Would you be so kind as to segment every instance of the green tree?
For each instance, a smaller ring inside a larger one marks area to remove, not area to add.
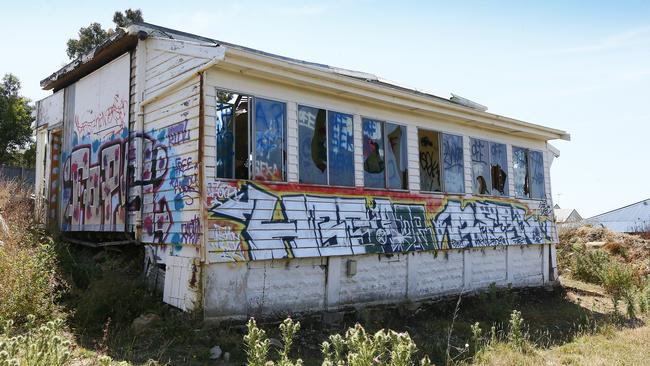
[[[32,108],[29,104],[29,99],[19,95],[21,86],[18,78],[12,74],[5,74],[0,85],[0,163],[11,163],[18,149],[22,148],[29,142],[32,134],[31,125],[33,118],[31,114]]]
[[[100,23],[94,22],[85,27],[81,27],[78,34],[78,39],[71,38],[67,42],[67,54],[72,59],[77,58],[88,52],[108,39],[115,31],[111,28],[104,30]],[[122,12],[118,11],[114,12],[113,21],[116,27],[126,27],[135,22],[144,22],[141,9],[134,10],[129,8]]]

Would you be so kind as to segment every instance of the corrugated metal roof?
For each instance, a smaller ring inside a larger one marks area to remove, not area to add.
[[[650,230],[650,198],[642,201],[635,203],[601,214],[588,218],[586,221],[593,224],[597,224],[617,232],[636,232]]]

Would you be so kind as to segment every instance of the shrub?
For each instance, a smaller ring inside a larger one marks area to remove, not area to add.
[[[390,330],[381,330],[372,335],[368,334],[361,325],[357,324],[353,327],[348,329],[344,336],[337,334],[332,335],[322,344],[323,366],[365,366],[378,365],[405,366],[413,364],[413,357],[417,350],[416,345],[407,333],[400,333]],[[248,330],[244,340],[247,356],[247,365],[258,366],[272,366],[276,363],[268,358],[270,342],[266,335],[266,332],[258,327],[254,319],[250,319],[247,325]],[[300,358],[292,362],[289,355],[293,339],[300,327],[299,323],[288,318],[279,326],[284,344],[278,354],[279,358],[278,365],[283,366],[299,366],[304,363]],[[422,366],[432,365],[427,356],[419,361]]]
[[[523,319],[520,311],[514,310],[511,314],[507,338],[510,345],[511,345],[516,349],[520,351],[524,351],[526,344],[526,336],[523,327]]]
[[[47,322],[43,325],[37,326],[35,316],[29,314],[26,325],[26,330],[23,334],[12,336],[14,330],[12,321],[6,321],[0,341],[0,365],[58,366],[66,364],[69,360],[71,356],[71,345],[70,341],[59,335],[63,326],[63,320],[59,319]]]
[[[623,298],[627,305],[628,314],[630,317],[634,317],[635,299],[634,292],[635,294],[634,272],[627,266],[617,262],[610,262],[605,268],[600,271],[600,281],[605,291],[612,299],[615,312],[618,312],[618,304]]]
[[[14,181],[0,181],[0,210],[7,225],[7,230],[3,236],[3,242],[0,247],[0,320],[12,320],[18,325],[25,322],[28,314],[32,314],[40,321],[50,320],[57,309],[55,302],[59,295],[59,291],[62,284],[56,271],[57,266],[54,242],[34,223],[33,210],[29,190]]]
[[[600,274],[605,267],[611,262],[609,255],[605,252],[601,250],[590,251],[582,248],[574,253],[573,268],[573,276],[577,279],[587,282],[598,284],[602,283]]]

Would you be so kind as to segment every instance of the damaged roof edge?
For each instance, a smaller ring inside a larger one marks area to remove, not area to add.
[[[139,38],[146,38],[146,32],[139,27],[129,27],[125,29],[119,27],[114,34],[101,44],[82,56],[77,58],[69,63],[40,82],[41,88],[45,90],[52,90],[56,91],[65,87],[71,84],[114,59],[124,53],[134,48]]]
[[[138,39],[144,39],[150,36],[159,36],[180,41],[198,41],[221,45],[250,54],[296,65],[354,80],[404,93],[426,98],[439,105],[441,103],[452,109],[463,109],[466,113],[525,127],[542,130],[554,136],[554,139],[570,140],[570,135],[564,131],[503,116],[466,106],[421,90],[403,86],[382,79],[372,74],[363,72],[334,67],[328,65],[295,59],[213,39],[188,33],[143,22],[144,23],[135,23],[126,28],[118,28],[114,35],[88,53],[78,58],[40,82],[42,89],[56,91],[73,83],[124,53],[132,49],[137,45]]]

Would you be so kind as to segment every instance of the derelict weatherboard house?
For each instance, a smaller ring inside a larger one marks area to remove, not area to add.
[[[202,308],[207,318],[235,318],[249,315],[336,309],[349,306],[420,299],[482,289],[489,285],[540,286],[554,281],[556,231],[552,211],[549,165],[559,153],[547,141],[570,138],[566,132],[484,112],[486,108],[457,96],[449,100],[388,83],[372,75],[291,59],[144,23],[120,30],[107,42],[43,80],[42,87],[54,93],[38,103],[36,132],[38,144],[37,191],[49,224],[58,226],[70,239],[104,244],[141,243],[146,247],[145,273],[163,283],[163,301],[183,309]]]

